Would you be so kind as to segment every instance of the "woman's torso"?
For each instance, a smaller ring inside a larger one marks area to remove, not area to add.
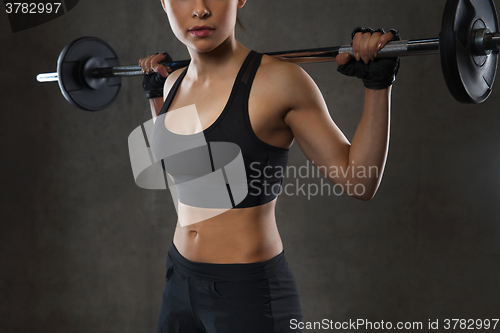
[[[173,239],[174,244],[182,255],[192,261],[214,263],[245,263],[265,261],[279,254],[283,249],[274,214],[277,197],[271,201],[261,205],[246,208],[230,209],[217,216],[195,223],[187,225],[178,220]],[[274,59],[264,55],[254,78],[248,99],[248,114],[252,130],[259,139],[272,146],[288,149],[293,141],[293,134],[283,121],[283,117],[287,110],[278,100],[273,101],[273,89],[279,89],[268,84],[266,67],[273,66]],[[195,104],[202,130],[207,129],[216,121],[227,103],[237,76],[241,66],[234,68],[210,82],[198,82],[184,77],[168,107],[167,112]],[[195,128],[175,128],[175,123],[167,123],[165,117],[165,125],[170,131],[180,134],[191,134],[196,132]],[[179,205],[178,209],[189,215],[189,207]],[[172,73],[172,81],[176,81],[182,70]],[[184,215],[179,213],[179,220]]]

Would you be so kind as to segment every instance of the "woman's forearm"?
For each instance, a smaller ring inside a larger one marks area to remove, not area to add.
[[[365,98],[362,116],[351,143],[348,156],[348,168],[354,168],[354,173],[348,172],[352,176],[354,174],[354,178],[350,179],[352,184],[362,184],[364,189],[364,195],[357,198],[364,200],[370,200],[375,194],[381,181],[387,157],[389,144],[390,122],[391,94],[391,86],[388,89],[378,90],[365,89]]]
[[[150,106],[152,114],[153,120],[154,123],[163,105],[164,99],[163,101],[163,97],[159,97],[155,98],[149,99]]]

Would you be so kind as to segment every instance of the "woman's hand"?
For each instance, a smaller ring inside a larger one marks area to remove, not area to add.
[[[354,29],[352,36],[353,41],[352,45],[354,58],[348,53],[339,54],[336,58],[337,64],[339,65],[337,70],[344,75],[358,77],[362,80],[366,88],[374,90],[380,90],[385,89],[391,86],[395,80],[399,69],[400,60],[399,57],[376,59],[379,51],[391,40],[400,40],[399,32],[392,29],[386,34],[382,29],[374,30],[370,28],[361,28],[359,27]]]
[[[158,54],[153,54],[139,60],[139,65],[142,69],[143,73],[149,74],[153,71],[160,74],[164,78],[168,77],[168,76],[172,71],[170,67],[158,64],[166,59],[166,55],[162,53],[156,53]]]
[[[370,60],[374,60],[377,56],[379,51],[390,41],[394,38],[394,34],[390,32],[383,34],[380,32],[373,32],[375,33],[367,32],[364,33],[360,31],[356,33],[355,32],[352,43],[353,53],[356,60],[357,61],[363,60],[362,61],[367,64]],[[343,53],[336,56],[336,61],[338,65],[343,65],[349,63],[352,57],[349,53]]]
[[[148,99],[153,99],[163,97],[163,92],[166,79],[172,71],[170,67],[161,65],[160,66],[159,62],[164,61],[172,61],[169,55],[165,53],[161,54],[153,54],[139,60],[139,65],[142,69],[143,73],[148,74],[144,76],[143,84],[143,88],[145,91]]]

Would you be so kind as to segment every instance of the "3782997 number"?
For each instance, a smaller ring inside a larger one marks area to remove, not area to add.
[[[481,330],[484,329],[486,330],[491,329],[495,329],[500,319],[479,319],[475,320],[471,319],[465,320],[467,319],[444,319],[444,329],[453,329],[451,330],[459,329],[468,329],[466,330],[475,329]]]
[[[22,13],[25,14],[45,14],[43,13],[49,14],[53,12],[58,13],[59,8],[60,10],[61,3],[6,3],[6,13],[9,14],[13,13],[18,14]]]

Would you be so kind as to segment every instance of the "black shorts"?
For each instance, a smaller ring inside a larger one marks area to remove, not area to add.
[[[172,242],[167,258],[166,269],[166,280],[156,333],[257,333],[302,332],[298,329],[291,329],[290,323],[303,321],[299,296],[294,277],[285,258],[284,251],[265,262],[220,264],[195,262],[183,257]]]

